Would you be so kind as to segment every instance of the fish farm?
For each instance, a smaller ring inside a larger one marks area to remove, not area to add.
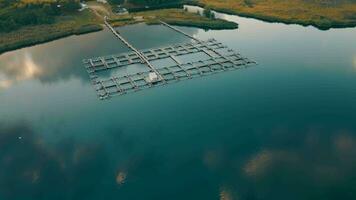
[[[173,30],[190,38],[192,42],[175,44],[168,46],[143,50],[139,50],[134,47],[113,28],[105,18],[105,24],[114,35],[132,51],[127,53],[93,58],[83,60],[84,65],[89,75],[92,84],[95,89],[98,96],[101,100],[107,99],[113,96],[122,95],[150,88],[193,78],[221,72],[245,68],[250,66],[258,63],[243,56],[219,42],[214,39],[210,39],[205,41],[198,39],[160,20],[161,24]],[[189,55],[194,55],[200,58],[195,60],[189,59]],[[158,65],[162,60],[165,64]],[[117,73],[112,73],[114,69]],[[130,69],[136,69],[131,72]]]

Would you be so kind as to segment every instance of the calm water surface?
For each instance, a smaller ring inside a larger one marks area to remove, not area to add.
[[[336,29],[321,31],[311,27],[268,23],[234,16],[222,15],[221,17],[236,21],[240,24],[239,30],[208,31],[192,28],[181,28],[185,31],[202,39],[214,38],[228,45],[242,54],[259,62],[256,67],[181,82],[103,101],[99,101],[88,79],[88,75],[81,63],[82,59],[89,57],[126,52],[126,48],[107,31],[71,37],[36,46],[2,54],[0,58],[0,200],[70,200],[75,199],[97,200],[125,199],[129,200],[158,199],[254,200],[297,199],[356,199],[356,29]],[[138,48],[150,48],[188,41],[188,39],[162,26],[148,26],[141,24],[120,28],[121,33]]]

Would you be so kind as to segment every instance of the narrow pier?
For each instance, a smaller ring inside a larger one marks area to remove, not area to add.
[[[163,78],[150,62],[147,59],[143,54],[134,47],[125,39],[107,22],[107,17],[105,17],[104,20],[105,25],[110,29],[112,33],[128,47],[134,52],[136,53],[136,54],[141,60],[144,63],[154,72],[156,73],[158,77],[162,80],[164,80]]]
[[[163,21],[159,20],[160,23],[165,26],[171,29],[188,37],[194,40],[203,45],[209,50],[213,52],[217,55],[221,57],[224,57],[224,55],[217,51],[215,50],[217,49],[211,48],[209,46],[205,45],[204,41],[200,40],[197,38],[195,38],[195,37],[188,34],[183,31],[172,26],[168,24]],[[212,57],[210,54],[210,53],[203,49],[202,51],[203,51],[207,54]],[[250,61],[252,62],[256,64],[258,63],[255,61]]]
[[[200,41],[199,39],[195,38],[195,37],[188,34],[183,31],[176,28],[168,24],[163,21],[159,20],[160,23],[176,31],[177,32],[178,32],[194,40],[199,41]]]

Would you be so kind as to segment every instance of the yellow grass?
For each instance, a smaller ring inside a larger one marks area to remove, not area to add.
[[[115,26],[121,26],[141,22],[145,22],[148,24],[157,24],[159,19],[173,25],[192,26],[201,28],[212,29],[232,29],[237,28],[237,24],[223,20],[217,19],[210,19],[206,17],[201,16],[195,13],[191,13],[187,12],[182,9],[161,9],[159,10],[145,11],[133,13],[132,14],[120,17],[117,17],[112,20],[112,24]],[[138,18],[142,18],[142,20],[137,20]]]
[[[276,20],[289,23],[298,23],[308,25],[313,25],[322,27],[345,26],[356,26],[356,3],[347,2],[345,3],[323,4],[317,1],[314,2],[302,0],[197,0],[201,3],[205,5],[221,11],[249,16],[274,21]]]

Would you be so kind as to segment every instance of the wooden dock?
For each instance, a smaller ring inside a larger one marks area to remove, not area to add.
[[[243,57],[226,46],[214,39],[210,39],[205,41],[196,38],[166,23],[161,21],[162,24],[194,40],[187,43],[175,44],[165,47],[149,49],[139,51],[120,35],[105,19],[105,24],[116,37],[133,51],[127,53],[93,58],[82,60],[88,72],[92,83],[100,99],[106,99],[114,96],[126,94],[144,89],[163,85],[179,81],[221,72],[244,68],[256,64],[256,62]],[[99,73],[121,68],[128,68],[138,64],[144,64],[143,70],[139,72],[128,74],[110,75],[110,77],[102,77]],[[161,59],[169,59],[174,63],[169,66],[160,67],[154,66],[153,61],[163,60]],[[192,62],[183,61],[185,55],[196,55],[198,59]],[[160,78],[153,82],[148,80],[149,73],[154,73]]]

